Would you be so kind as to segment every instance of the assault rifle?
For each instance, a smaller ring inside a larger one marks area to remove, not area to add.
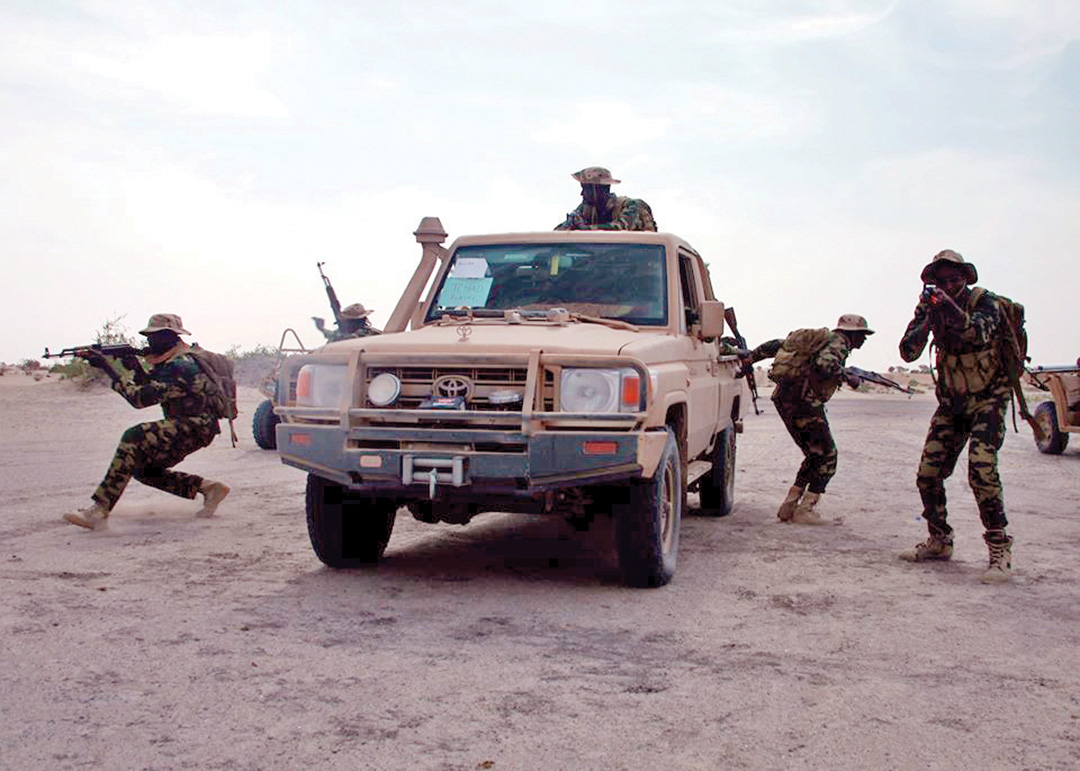
[[[908,394],[912,394],[917,393],[909,387],[904,387],[894,381],[875,372],[862,369],[854,366],[844,368],[847,375],[852,375],[864,381],[892,388]]]
[[[341,311],[341,304],[329,279],[322,270],[322,266],[326,262],[317,262],[317,267],[324,284],[333,314],[335,321],[340,329],[341,321],[340,315]]]
[[[761,413],[757,405],[758,394],[753,363],[742,357],[741,362],[740,375],[744,376],[751,393],[755,414],[760,415]],[[734,307],[725,307],[724,312],[725,321],[731,330],[739,350],[747,350],[746,339],[739,333]]]
[[[94,344],[66,348],[57,353],[51,353],[46,346],[43,358],[78,357],[85,353],[93,351],[103,355],[122,359],[128,356],[145,356],[148,351],[147,348],[138,349],[129,344]]]

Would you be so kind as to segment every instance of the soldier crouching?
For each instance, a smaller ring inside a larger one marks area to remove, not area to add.
[[[210,517],[231,489],[227,485],[171,469],[194,451],[210,445],[220,432],[217,415],[210,409],[207,394],[216,386],[188,352],[190,348],[178,336],[191,334],[183,328],[180,318],[172,314],[155,314],[141,332],[148,340],[147,360],[152,368],[147,372],[137,357],[132,355],[121,360],[134,374],[133,379],[127,379],[117,372],[107,358],[92,349],[77,354],[105,372],[112,380],[112,387],[137,409],[160,403],[164,414],[164,420],[141,423],[124,432],[104,479],[92,495],[92,506],[64,515],[67,522],[92,530],[104,528],[108,517],[132,477],[147,485],[184,498],[193,499],[201,492],[205,503],[195,516]]]

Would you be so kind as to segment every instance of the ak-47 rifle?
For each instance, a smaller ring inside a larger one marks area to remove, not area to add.
[[[845,367],[845,373],[856,377],[864,381],[892,388],[908,394],[912,394],[917,393],[909,387],[904,387],[892,380],[875,372],[866,370],[853,366]]]
[[[747,358],[743,358],[739,375],[745,377],[752,396],[752,403],[756,414],[760,415],[761,413],[757,405],[758,394],[753,364]],[[739,331],[734,307],[725,307],[724,312],[724,318],[732,333],[739,349],[743,350],[747,349],[746,341]]]
[[[335,321],[340,329],[341,321],[341,305],[329,279],[324,273],[322,269],[323,262],[317,262],[317,267],[324,284],[333,314]]]
[[[87,345],[66,348],[57,353],[51,353],[46,346],[43,358],[79,357],[87,352],[95,352],[105,356],[121,359],[130,356],[145,356],[148,349],[138,349],[129,344],[100,344],[96,343]]]

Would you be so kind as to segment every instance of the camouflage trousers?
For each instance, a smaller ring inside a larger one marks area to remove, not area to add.
[[[132,477],[145,484],[184,498],[194,499],[203,481],[202,477],[170,470],[190,454],[210,444],[219,432],[217,422],[199,418],[172,418],[138,424],[128,429],[123,435],[105,477],[92,496],[94,500],[112,510]]]
[[[838,451],[833,439],[823,403],[801,399],[773,399],[775,406],[786,428],[804,455],[793,485],[817,493],[823,493],[837,469]]]
[[[917,484],[924,507],[923,515],[930,534],[946,540],[950,539],[953,531],[947,523],[945,481],[953,472],[964,445],[968,443],[968,479],[976,500],[983,525],[987,532],[1003,537],[1007,521],[1004,510],[1002,487],[997,466],[997,454],[1003,443],[1006,429],[1005,418],[1008,392],[974,395],[941,402],[931,420],[917,475]]]

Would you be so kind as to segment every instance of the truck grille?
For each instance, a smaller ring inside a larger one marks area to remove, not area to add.
[[[402,392],[394,407],[398,409],[417,409],[424,401],[433,397],[461,395],[465,397],[467,409],[478,411],[521,411],[520,401],[511,405],[492,403],[491,396],[495,393],[512,391],[523,395],[527,377],[526,367],[512,367],[456,366],[452,367],[428,366],[375,366],[367,369],[367,383],[380,374],[388,372],[396,376],[402,384]]]

